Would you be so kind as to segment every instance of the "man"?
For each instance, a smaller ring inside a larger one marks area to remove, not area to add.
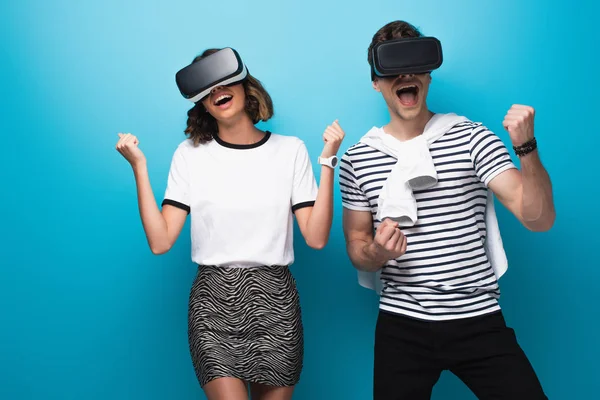
[[[349,257],[360,274],[380,273],[380,310],[375,333],[374,400],[429,399],[442,370],[451,370],[481,399],[546,399],[545,395],[534,371],[511,329],[506,325],[498,303],[499,291],[497,280],[504,271],[503,254],[490,198],[492,193],[531,231],[546,231],[552,227],[555,217],[550,179],[539,158],[534,135],[534,109],[517,104],[510,108],[503,122],[521,164],[521,171],[516,168],[506,147],[498,137],[484,126],[453,114],[437,115],[428,109],[426,100],[431,78],[430,71],[442,64],[429,65],[429,72],[384,74],[393,51],[385,58],[381,45],[402,38],[409,40],[424,37],[415,27],[405,21],[395,21],[384,26],[373,36],[368,55],[374,89],[382,94],[390,113],[390,122],[381,128],[375,127],[343,155],[340,167],[340,183],[344,208],[343,223]],[[410,180],[415,165],[425,171],[417,177],[431,178],[429,187]],[[407,60],[426,53],[436,55],[435,41],[428,41],[426,50],[412,54],[407,46]],[[427,158],[435,171],[427,171]]]

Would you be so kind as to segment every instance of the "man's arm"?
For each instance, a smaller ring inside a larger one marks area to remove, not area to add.
[[[341,160],[340,171],[340,184],[343,207],[343,228],[347,252],[352,263],[358,270],[370,272],[374,272],[382,268],[389,260],[398,258],[405,253],[407,244],[406,238],[399,228],[397,223],[386,219],[379,225],[376,233],[373,232],[373,221],[369,199],[359,185],[349,154],[345,153]]]
[[[490,182],[489,186],[502,204],[514,214],[527,229],[534,231],[547,231],[552,227],[555,219],[555,210],[550,179],[540,160],[536,150],[521,158],[521,171],[514,169],[507,170],[499,175]]]
[[[382,268],[388,260],[397,258],[404,254],[407,246],[407,242],[406,238],[399,228],[397,223],[387,219],[380,224],[375,235],[373,235],[373,225],[372,216],[370,211],[357,211],[343,208],[343,229],[346,242],[346,247],[349,257],[353,264],[358,270],[370,272],[374,272]]]
[[[501,203],[515,215],[527,229],[534,231],[547,231],[552,227],[555,219],[555,212],[551,182],[548,174],[541,162],[537,148],[527,154],[520,156],[521,170],[510,169],[500,174],[489,182],[489,186]],[[532,107],[515,105],[508,112],[503,123],[510,135],[513,145],[517,147],[529,142],[534,138],[533,121],[535,112]]]

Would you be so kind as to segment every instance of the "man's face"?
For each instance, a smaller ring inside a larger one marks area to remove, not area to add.
[[[376,78],[373,82],[374,89],[381,92],[389,108],[390,114],[394,114],[403,120],[412,120],[423,113],[427,112],[426,100],[431,79],[430,74],[411,75],[401,75],[396,77]]]

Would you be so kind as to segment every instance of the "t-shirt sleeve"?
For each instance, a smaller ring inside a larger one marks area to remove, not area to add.
[[[362,211],[371,211],[370,203],[365,193],[359,186],[352,162],[348,153],[345,153],[341,159],[339,174],[339,182],[343,207],[351,210]]]
[[[181,145],[175,152],[172,158],[171,164],[168,177],[167,185],[162,205],[170,205],[184,210],[190,213],[190,187],[189,172],[184,154],[184,149]]]
[[[318,189],[306,145],[302,142],[297,150],[294,165],[294,172],[292,193],[291,200],[292,212],[305,207],[313,207],[317,196]]]
[[[497,135],[483,126],[477,126],[472,132],[470,142],[470,155],[477,175],[482,182],[487,186],[496,176],[505,171],[512,168],[516,168],[505,145]]]

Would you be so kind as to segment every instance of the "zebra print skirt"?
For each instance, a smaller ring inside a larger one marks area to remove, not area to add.
[[[256,383],[274,386],[294,386],[299,380],[303,364],[304,339],[299,298],[295,280],[287,266],[239,268],[200,266],[190,294],[188,317],[188,334],[191,357],[199,383],[202,387],[215,378],[234,377],[249,383]]]

